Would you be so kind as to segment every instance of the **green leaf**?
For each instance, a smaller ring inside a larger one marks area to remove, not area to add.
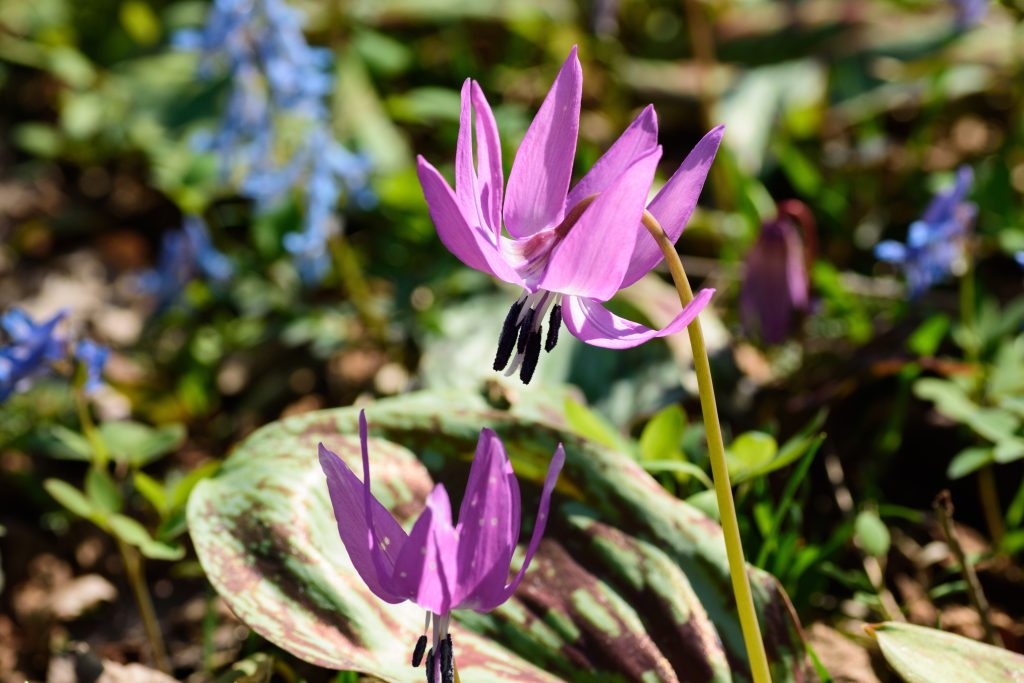
[[[952,480],[960,479],[995,461],[994,449],[990,447],[970,447],[957,454],[950,463],[947,469],[947,477]]]
[[[666,460],[686,460],[680,446],[686,427],[686,416],[681,407],[675,403],[661,410],[648,421],[640,435],[639,444],[641,460],[661,461]]]
[[[564,405],[565,417],[570,429],[580,436],[611,449],[626,453],[632,453],[635,449],[632,443],[601,415],[588,407],[571,398],[567,398]]]
[[[994,458],[997,463],[1003,464],[1015,461],[1024,457],[1024,439],[1017,437],[1012,437],[998,441],[993,452]]]
[[[858,545],[868,554],[881,559],[887,555],[890,547],[891,539],[888,529],[877,513],[871,510],[864,510],[859,513],[855,521],[855,539]]]
[[[121,511],[123,503],[123,498],[117,485],[106,471],[95,468],[90,468],[86,475],[85,482],[85,492],[90,501],[97,507],[105,512],[114,513]]]
[[[162,517],[165,514],[168,507],[168,497],[162,484],[142,471],[134,473],[133,482],[136,489],[153,507]]]
[[[747,432],[737,437],[730,445],[727,451],[727,461],[730,477],[735,484],[754,478],[771,470],[767,468],[778,451],[777,441],[771,435],[760,432]]]
[[[103,514],[82,492],[63,481],[51,478],[44,481],[44,488],[55,500],[72,513],[89,520],[94,520],[102,518]]]
[[[925,357],[933,357],[950,328],[950,321],[948,316],[940,314],[931,316],[916,329],[907,341],[907,347],[918,356]]]
[[[671,472],[695,477],[704,485],[706,489],[713,489],[714,487],[712,480],[700,467],[693,463],[677,460],[645,460],[640,463],[645,470],[653,474],[664,472]]]
[[[696,666],[709,681],[745,679],[743,642],[735,612],[720,527],[702,513],[663,490],[628,454],[581,439],[566,429],[567,420],[550,401],[544,411],[520,397],[510,412],[495,410],[476,394],[455,391],[408,395],[367,406],[374,494],[406,525],[420,511],[434,481],[465,481],[481,427],[494,428],[507,448],[521,486],[526,540],[549,460],[558,443],[565,445],[567,460],[554,497],[547,535],[524,580],[522,592],[488,615],[465,610],[454,614],[456,657],[463,681],[581,681],[686,679]],[[389,605],[374,597],[354,569],[340,539],[315,451],[321,441],[359,471],[358,411],[352,407],[304,414],[265,426],[237,446],[218,474],[197,484],[187,506],[190,535],[207,576],[235,613],[257,632],[299,658],[320,666],[356,671],[388,681],[420,681],[423,673],[408,666],[407,654],[394,644],[416,642],[423,612],[409,603]],[[811,675],[804,646],[777,580],[751,567],[754,598],[769,641],[773,681],[783,683]],[[430,473],[415,454],[431,458]]]
[[[137,422],[127,421],[104,422],[99,428],[101,436],[109,451],[112,458],[116,461],[136,468],[144,466],[177,449],[184,442],[186,431],[183,425],[173,424],[155,428]]]
[[[79,433],[63,426],[55,424],[39,429],[38,436],[42,442],[41,447],[51,457],[64,460],[72,460],[88,462],[92,460],[93,451],[88,439]]]
[[[184,548],[155,540],[144,527],[138,521],[124,515],[117,514],[110,517],[109,524],[112,533],[126,543],[135,547],[145,556],[151,559],[168,560],[174,560],[181,559],[184,555]]]
[[[139,0],[126,0],[120,6],[120,21],[126,32],[134,40],[141,45],[146,46],[154,45],[159,39],[161,31],[160,21],[149,6]]]
[[[1005,683],[1019,680],[1024,668],[1024,656],[1016,653],[935,629],[903,623],[887,622],[867,628],[868,632],[875,637],[888,664],[908,683],[935,683],[941,681],[955,681],[959,683]]]

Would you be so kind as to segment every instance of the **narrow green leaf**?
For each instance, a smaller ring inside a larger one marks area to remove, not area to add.
[[[44,481],[44,487],[48,493],[64,507],[71,512],[86,519],[95,520],[103,516],[102,510],[98,509],[82,492],[63,481],[51,478]]]
[[[972,447],[963,450],[954,457],[947,469],[947,477],[952,480],[960,479],[995,461],[994,449],[990,447]]]
[[[153,507],[162,517],[165,513],[168,506],[168,497],[162,484],[142,471],[134,473],[133,482],[136,489]]]

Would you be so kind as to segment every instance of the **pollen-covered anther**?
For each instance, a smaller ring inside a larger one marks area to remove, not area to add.
[[[504,321],[493,366],[493,370],[500,371],[504,370],[508,363],[516,346],[517,338],[519,331],[519,317],[525,301],[521,298],[512,305]]]
[[[447,634],[445,638],[440,642],[439,648],[441,683],[454,683],[454,668],[453,647],[451,635]]]
[[[426,635],[421,635],[418,640],[415,646],[412,657],[412,667],[417,667],[421,664],[428,641]]]
[[[562,321],[561,303],[554,305],[551,310],[548,323],[549,323],[548,331],[544,346],[545,352],[551,352],[555,347],[558,341],[558,336]]]
[[[536,369],[540,355],[541,345],[541,340],[543,329],[541,325],[535,330],[531,331],[527,340],[523,354],[523,358],[520,370],[520,379],[525,384],[529,384]]]

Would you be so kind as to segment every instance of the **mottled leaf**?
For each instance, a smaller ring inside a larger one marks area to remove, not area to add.
[[[564,442],[567,455],[546,537],[516,596],[491,614],[455,613],[454,637],[459,672],[464,681],[749,681],[739,625],[733,605],[720,527],[698,511],[670,495],[630,457],[571,435],[557,401],[518,403],[509,412],[493,410],[481,399],[461,392],[414,394],[368,406],[374,493],[406,524],[419,512],[435,478],[443,481],[458,501],[481,426],[495,428],[507,446],[523,490],[524,538],[531,529],[541,482],[556,444]],[[321,440],[360,472],[356,408],[305,413],[262,428],[237,447],[218,475],[197,485],[188,506],[190,532],[207,575],[237,615],[264,637],[306,661],[322,666],[360,671],[389,681],[419,681],[424,673],[408,664],[424,615],[412,604],[386,605],[372,596],[352,568],[338,535],[315,450]],[[813,679],[795,616],[776,579],[752,568],[750,574],[776,682]]]
[[[1024,683],[1024,656],[960,636],[934,629],[903,623],[886,622],[867,629],[875,637],[888,664],[908,683],[937,683],[943,681],[955,681],[959,683]]]

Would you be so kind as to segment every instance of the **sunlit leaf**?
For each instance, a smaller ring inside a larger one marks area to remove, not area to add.
[[[1007,683],[1021,680],[1024,669],[1024,656],[1004,649],[985,644],[960,636],[938,630],[905,623],[886,622],[868,628],[868,632],[875,637],[888,664],[908,683],[935,683],[939,681],[956,681],[960,683]]]

